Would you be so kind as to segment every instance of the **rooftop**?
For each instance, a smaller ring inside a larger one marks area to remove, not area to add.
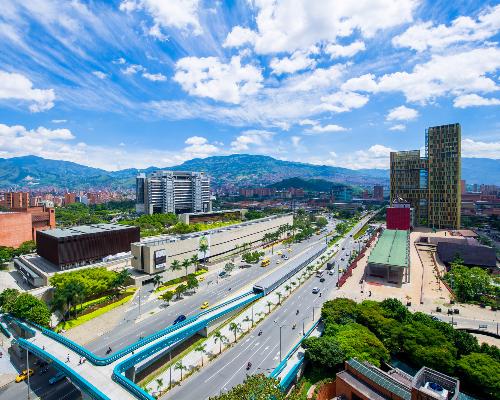
[[[408,243],[409,235],[408,231],[385,229],[379,238],[368,259],[368,263],[387,265],[399,267],[407,267],[409,262],[409,252]]]
[[[103,224],[84,225],[67,228],[59,228],[48,230],[43,231],[43,234],[49,235],[58,238],[62,238],[82,235],[112,231],[117,231],[131,228],[130,226],[124,225],[113,224],[109,224],[101,223]]]

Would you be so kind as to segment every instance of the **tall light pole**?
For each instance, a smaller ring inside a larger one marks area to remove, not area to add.
[[[30,398],[30,380],[29,363],[29,352],[27,348],[26,351],[26,360],[27,378],[28,385],[27,399],[29,400]]]
[[[282,360],[282,345],[281,332],[283,327],[288,326],[284,324],[282,325],[281,325],[275,320],[276,321],[272,321],[278,326],[279,326],[279,346],[280,364]]]
[[[302,319],[303,335],[304,337],[305,335],[305,320],[309,318],[307,317],[306,317]]]

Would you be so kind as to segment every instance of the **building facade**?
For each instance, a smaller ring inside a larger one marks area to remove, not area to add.
[[[204,212],[211,211],[210,186],[210,179],[205,173],[201,172],[165,171],[158,171],[147,177],[145,174],[139,174],[136,179],[136,211],[139,213],[151,214],[156,213],[171,213]]]
[[[383,200],[384,196],[384,187],[381,185],[374,185],[373,192],[373,198],[379,200]]]
[[[403,200],[409,203],[414,211],[417,224],[437,228],[445,228],[460,229],[461,191],[461,129],[459,124],[452,124],[427,128],[425,136],[425,156],[421,158],[419,150],[391,152],[390,157],[390,177],[391,191],[390,196],[391,204],[397,201]]]
[[[169,280],[183,275],[185,271],[171,271],[170,267],[175,259],[180,262],[195,255],[200,259],[212,259],[235,251],[236,247],[245,244],[252,244],[261,241],[266,233],[274,233],[280,226],[293,223],[293,214],[287,214],[263,218],[215,229],[183,235],[170,235],[147,238],[131,245],[132,259],[132,267],[141,272],[148,274],[164,273],[164,279]],[[203,242],[207,247],[204,252],[200,249]],[[188,272],[194,272],[194,266],[190,266]]]

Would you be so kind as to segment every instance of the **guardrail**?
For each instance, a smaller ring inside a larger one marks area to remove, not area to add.
[[[234,305],[228,309],[222,312],[220,312],[206,319],[199,321],[187,328],[184,332],[180,331],[175,337],[170,337],[158,342],[135,355],[123,361],[116,365],[113,371],[112,379],[121,385],[132,394],[142,400],[152,400],[156,399],[125,376],[122,374],[127,370],[138,363],[179,340],[179,338],[188,337],[202,329],[212,321],[241,307],[258,299],[264,296],[262,293],[250,297],[242,302]]]
[[[164,336],[192,323],[208,313],[226,306],[231,303],[239,300],[253,293],[252,290],[225,302],[201,312],[175,325],[170,326],[146,337],[114,353],[108,357],[102,357],[97,355],[85,348],[69,339],[51,330],[34,323],[32,325],[37,327],[43,334],[55,340],[74,351],[85,358],[94,365],[101,366],[108,365],[128,354]],[[31,330],[34,335],[35,331]]]
[[[23,330],[29,333],[34,336],[35,334],[36,336],[36,331],[34,330],[25,323],[19,320],[19,319],[7,314],[5,314],[1,317],[7,321],[7,322],[14,323],[20,327]]]
[[[53,366],[67,376],[81,389],[93,399],[98,400],[112,400],[84,378],[55,357],[32,343],[22,338],[16,340],[19,345],[37,356],[46,360],[51,360]]]

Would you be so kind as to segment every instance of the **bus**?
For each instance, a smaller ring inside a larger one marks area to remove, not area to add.
[[[271,259],[267,258],[263,260],[262,259],[261,266],[262,267],[266,267],[270,265],[270,260]]]

